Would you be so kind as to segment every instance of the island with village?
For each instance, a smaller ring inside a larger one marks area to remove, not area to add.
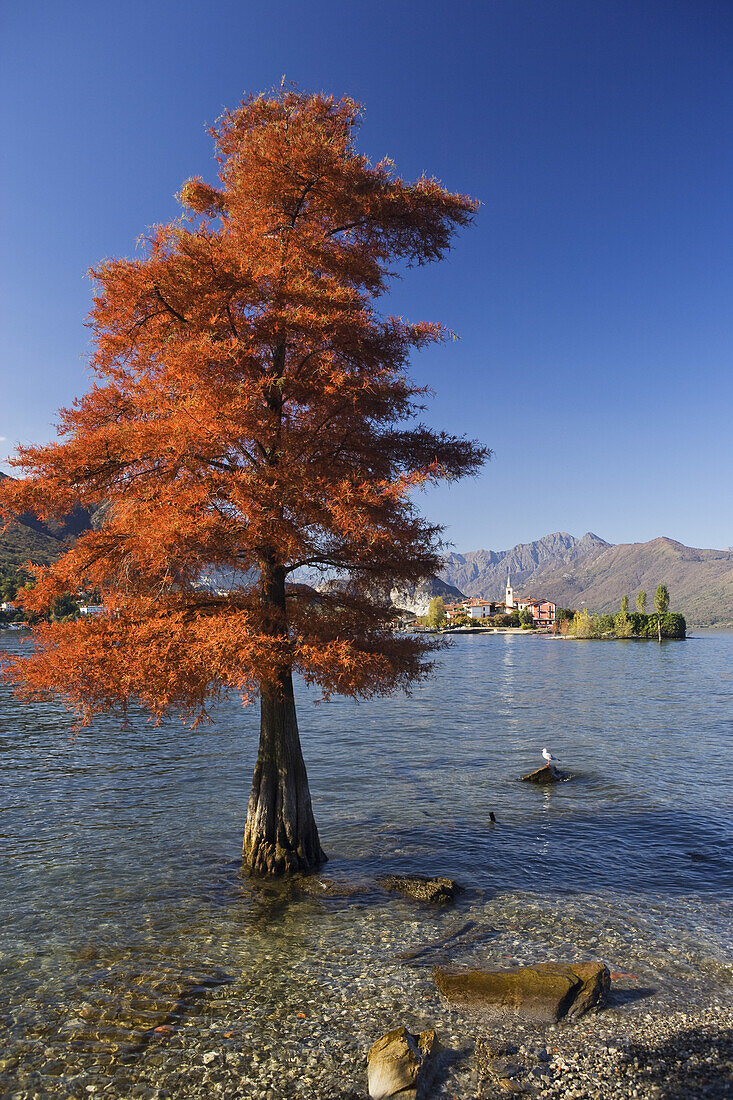
[[[654,599],[654,612],[646,613],[646,592],[641,591],[636,595],[636,611],[629,611],[629,596],[623,596],[617,613],[594,614],[585,609],[560,608],[550,599],[516,595],[508,572],[503,602],[479,597],[467,597],[449,602],[439,595],[430,599],[427,614],[400,619],[401,627],[422,632],[459,633],[537,633],[572,639],[638,640],[643,639],[684,639],[687,635],[685,616],[669,612],[669,592],[665,584],[658,585]]]

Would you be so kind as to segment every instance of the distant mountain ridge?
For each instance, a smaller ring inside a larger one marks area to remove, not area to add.
[[[446,565],[440,574],[441,578],[458,587],[467,594],[493,599],[503,598],[507,572],[511,573],[514,586],[519,588],[528,583],[537,572],[548,566],[564,563],[569,565],[596,550],[606,549],[610,544],[589,532],[580,540],[564,532],[557,532],[530,543],[519,544],[509,550],[501,551],[479,550],[464,554],[450,553],[445,558]]]
[[[564,607],[588,607],[591,611],[606,612],[617,610],[623,595],[628,594],[633,608],[636,592],[646,590],[650,609],[658,583],[667,583],[671,597],[671,609],[683,613],[692,625],[733,625],[733,551],[691,548],[664,536],[649,542],[613,545],[589,531],[580,540],[564,532],[557,532],[530,543],[520,544],[507,551],[480,550],[465,554],[449,553],[439,577],[468,595],[494,599],[502,599],[508,571],[516,594],[547,598]]]

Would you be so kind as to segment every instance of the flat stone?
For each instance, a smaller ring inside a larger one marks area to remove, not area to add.
[[[401,1026],[384,1035],[373,1044],[368,1053],[367,1064],[369,1095],[372,1100],[386,1100],[397,1095],[401,1100],[421,1100],[430,1082],[435,1057],[440,1049],[433,1029],[414,1035]]]
[[[610,988],[610,974],[603,962],[590,961],[572,964],[543,963],[533,966],[494,971],[477,969],[459,971],[436,967],[432,973],[436,985],[443,998],[452,1003],[466,1005],[494,1014],[518,1014],[540,1022],[554,1022],[565,1016],[576,1017],[600,1003]]]
[[[444,904],[453,902],[457,893],[461,893],[461,887],[452,879],[445,877],[428,877],[416,875],[389,875],[378,878],[378,883],[386,889],[396,892],[414,900]]]
[[[522,781],[543,785],[560,782],[567,778],[567,775],[550,765],[546,765],[534,771],[521,776]]]

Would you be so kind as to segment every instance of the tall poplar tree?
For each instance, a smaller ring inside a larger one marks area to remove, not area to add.
[[[661,616],[667,613],[669,606],[669,593],[666,584],[660,584],[657,588],[655,594],[655,608],[657,612],[658,639],[661,644],[662,637]]]
[[[667,614],[669,607],[669,594],[667,586],[664,584],[660,584],[657,588],[655,594],[655,608],[659,615]]]
[[[299,739],[293,690],[294,671],[329,694],[369,696],[402,688],[429,672],[429,640],[393,633],[391,612],[376,595],[387,583],[414,584],[439,569],[440,529],[419,516],[412,499],[416,487],[474,472],[489,454],[485,448],[414,423],[426,393],[406,374],[410,352],[446,336],[440,325],[379,316],[375,307],[397,265],[425,264],[443,257],[454,231],[469,222],[477,204],[427,177],[404,183],[387,159],[373,165],[354,146],[360,108],[353,102],[283,89],[278,94],[247,98],[213,127],[220,170],[217,187],[193,178],[180,191],[185,217],[151,231],[143,258],[104,261],[95,271],[93,387],[61,415],[59,442],[20,448],[15,464],[26,476],[3,485],[3,510],[8,517],[30,510],[45,519],[104,500],[104,521],[48,569],[35,569],[36,587],[24,597],[27,608],[43,614],[63,592],[99,588],[106,612],[95,618],[40,626],[32,655],[6,663],[5,673],[26,699],[57,692],[82,723],[117,705],[139,704],[157,718],[172,711],[199,722],[217,696],[235,690],[246,704],[260,698],[260,743],[245,827],[244,863],[253,873],[276,874],[308,870],[323,861]],[[343,579],[320,594],[288,580],[305,565]]]

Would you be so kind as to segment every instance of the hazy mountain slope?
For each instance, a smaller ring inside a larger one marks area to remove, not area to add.
[[[587,607],[594,611],[616,611],[623,595],[628,593],[633,608],[636,591],[646,589],[650,610],[657,585],[665,582],[670,590],[672,610],[683,612],[692,625],[733,624],[733,551],[694,549],[664,537],[645,543],[611,545],[589,532],[580,541],[563,532],[503,552],[479,551],[464,555],[450,554],[441,578],[462,588],[467,594],[495,598],[502,598],[508,567],[516,594],[546,597],[565,607]]]
[[[382,584],[371,587],[371,597],[379,603],[389,605],[401,611],[407,611],[417,615],[425,615],[428,611],[431,598],[442,597],[446,603],[461,599],[465,594],[435,576],[417,584],[405,585]],[[337,592],[348,585],[346,577],[316,580],[312,587],[318,592]]]
[[[445,582],[438,577],[434,577],[419,584],[392,588],[389,594],[390,602],[397,608],[409,611],[417,615],[424,615],[428,612],[430,600],[435,597],[442,597],[445,603],[454,602],[463,598],[464,593],[456,587]]]

